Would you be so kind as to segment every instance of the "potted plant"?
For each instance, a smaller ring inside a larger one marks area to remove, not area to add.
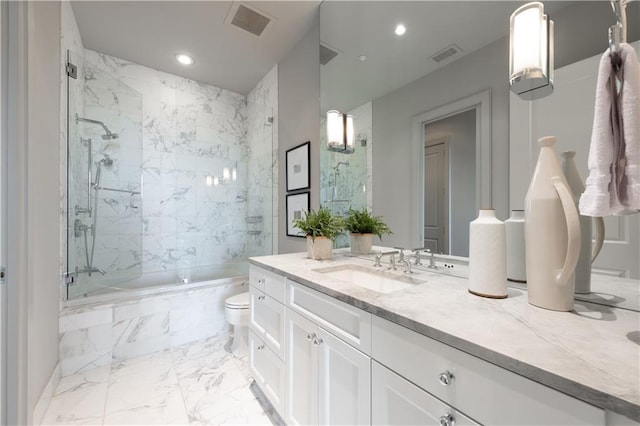
[[[316,260],[327,260],[332,258],[333,241],[344,229],[344,220],[340,217],[332,214],[330,210],[325,207],[321,207],[316,213],[312,210],[305,212],[304,218],[294,219],[294,226],[301,230],[306,236],[307,240],[307,250],[309,258]]]
[[[391,234],[392,232],[388,226],[383,222],[381,216],[374,216],[365,208],[359,210],[349,209],[345,223],[345,227],[350,233],[350,240],[351,252],[355,254],[370,254],[372,246],[372,237],[375,233],[381,240],[383,234]]]

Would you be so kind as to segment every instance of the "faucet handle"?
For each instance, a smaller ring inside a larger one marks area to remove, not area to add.
[[[378,267],[382,266],[381,263],[381,259],[383,254],[382,251],[379,251],[375,253],[374,260],[374,267]]]
[[[404,248],[398,247],[394,247],[399,253],[398,259],[399,261],[403,261],[404,259]]]
[[[419,266],[421,266],[422,265],[421,260],[421,250],[423,250],[423,248],[416,248],[412,250],[414,253],[414,265]]]

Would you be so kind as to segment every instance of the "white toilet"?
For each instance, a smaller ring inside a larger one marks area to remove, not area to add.
[[[245,292],[230,297],[225,300],[225,320],[234,327],[234,333],[231,348],[231,352],[235,357],[239,358],[247,356],[248,352],[248,336],[249,314],[250,299],[249,292]]]

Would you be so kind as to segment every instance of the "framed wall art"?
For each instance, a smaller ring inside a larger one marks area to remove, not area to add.
[[[292,148],[286,151],[286,192],[299,190],[310,189],[310,141],[307,142]]]
[[[293,222],[294,219],[303,218],[305,213],[309,211],[310,195],[310,191],[300,193],[286,195],[286,204],[287,236],[306,238],[306,237],[299,228],[294,227]]]

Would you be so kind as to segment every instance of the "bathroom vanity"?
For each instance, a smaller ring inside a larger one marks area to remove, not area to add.
[[[249,336],[250,370],[262,392],[287,424],[432,424],[448,425],[483,424],[584,424],[611,425],[640,423],[640,313],[576,301],[575,312],[553,312],[528,305],[526,291],[510,288],[507,300],[486,299],[468,294],[466,278],[422,270],[409,274],[372,267],[374,261],[337,252],[333,260],[320,262],[307,259],[305,252],[252,258],[250,271],[251,315]]]

